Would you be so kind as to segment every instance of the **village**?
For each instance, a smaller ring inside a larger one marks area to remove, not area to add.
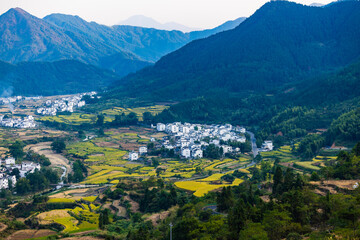
[[[60,99],[51,100],[47,100],[44,105],[38,108],[37,107],[36,113],[40,115],[57,116],[55,115],[59,112],[68,112],[73,113],[76,108],[80,108],[86,105],[85,101],[81,99],[85,96],[90,96],[90,98],[94,98],[94,96],[98,93],[94,92],[90,92],[88,93],[84,93],[75,95],[68,97],[64,97]]]
[[[167,124],[159,123],[151,127],[155,129],[159,132],[166,132],[167,134],[157,146],[159,148],[163,148],[174,151],[174,153],[185,159],[195,159],[202,158],[204,149],[212,144],[223,149],[222,150],[223,154],[232,153],[239,153],[241,148],[234,148],[226,144],[230,141],[241,143],[245,143],[246,139],[245,134],[247,130],[243,127],[237,126],[235,127],[230,124],[220,125],[206,125],[175,122]],[[129,160],[133,161],[138,159],[142,155],[146,154],[147,150],[146,146],[141,146],[138,152],[131,152],[129,155]],[[155,139],[151,139],[152,142],[155,142]]]
[[[1,167],[0,172],[0,189],[7,189],[12,186],[13,187],[14,187],[17,181],[16,176],[14,169],[18,169],[18,174],[20,178],[24,178],[29,173],[34,173],[36,169],[40,171],[41,167],[39,163],[30,162],[28,161],[24,161],[20,164],[16,164],[16,160],[12,157],[9,157],[5,159],[4,160],[0,159],[0,163]]]
[[[17,102],[32,100],[39,100],[43,98],[42,96],[29,97],[21,96],[13,96],[11,97],[4,97],[0,98],[0,105],[6,105],[11,104]]]
[[[19,117],[17,118],[9,117],[5,115],[0,115],[0,126],[4,127],[15,128],[19,128],[23,129],[30,128],[34,128],[37,126],[36,124],[33,116],[29,116],[21,118]]]

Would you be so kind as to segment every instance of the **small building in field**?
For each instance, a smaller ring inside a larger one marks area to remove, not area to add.
[[[135,161],[139,159],[139,154],[136,152],[130,152],[129,155],[129,160],[131,161]]]
[[[261,149],[263,150],[261,151],[272,151],[273,149],[273,142],[271,141],[265,141],[262,145]]]
[[[148,151],[147,146],[142,146],[140,147],[139,148],[139,154],[142,155],[147,154]]]

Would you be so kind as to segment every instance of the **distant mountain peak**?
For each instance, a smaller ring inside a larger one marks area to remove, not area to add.
[[[161,23],[149,17],[141,15],[134,15],[125,20],[120,22],[119,25],[125,25],[141,27],[149,28],[153,28],[161,30],[168,30],[166,31],[176,30],[184,32],[190,32],[195,30],[199,30],[199,29],[188,27],[178,23],[174,22]]]
[[[317,7],[322,7],[326,4],[317,3],[313,3],[308,6]]]
[[[7,11],[7,12],[3,14],[4,16],[13,15],[19,15],[31,17],[32,15],[27,12],[21,8],[17,7],[16,8],[12,8]]]

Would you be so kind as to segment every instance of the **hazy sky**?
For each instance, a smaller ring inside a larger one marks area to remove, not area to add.
[[[249,16],[266,2],[266,0],[0,0],[0,14],[4,13],[10,8],[19,7],[38,17],[43,17],[51,13],[62,13],[66,14],[77,15],[88,21],[94,21],[102,24],[113,25],[134,15],[145,15],[163,23],[173,21],[190,27],[203,28],[212,28],[226,21],[238,18],[244,16]],[[304,4],[310,4],[315,2],[326,4],[332,1],[327,0],[297,0],[295,1]]]

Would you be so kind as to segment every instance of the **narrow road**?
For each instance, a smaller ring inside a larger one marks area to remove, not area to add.
[[[246,132],[250,135],[252,147],[253,157],[255,158],[258,154],[259,153],[256,143],[256,139],[254,133],[253,133],[249,131]]]

